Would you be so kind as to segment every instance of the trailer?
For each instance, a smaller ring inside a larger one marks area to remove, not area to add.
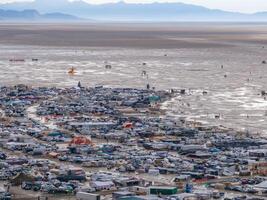
[[[82,192],[78,192],[76,195],[77,200],[100,200],[100,196],[101,195],[97,194]]]

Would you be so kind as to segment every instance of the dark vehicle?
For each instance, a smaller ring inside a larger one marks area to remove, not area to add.
[[[2,193],[0,193],[0,199],[3,200],[11,200],[12,198],[10,193],[6,192]]]
[[[32,187],[32,190],[35,191],[39,191],[40,190],[42,185],[41,182],[35,182]]]
[[[57,193],[61,193],[68,194],[73,193],[73,188],[71,186],[63,185],[64,186],[60,186],[57,190]]]
[[[56,193],[57,188],[52,184],[47,183],[47,184],[42,185],[41,190],[43,192],[52,193]]]
[[[73,174],[66,175],[62,174],[64,175],[59,175],[57,178],[58,180],[66,182],[69,181],[73,180],[77,180],[81,182],[86,181],[86,177],[83,175],[71,175]]]
[[[68,161],[68,156],[64,155],[63,156],[59,156],[58,159],[61,161]]]
[[[73,188],[70,186],[61,186],[57,188],[56,187],[52,187],[47,190],[48,193],[53,194],[61,194],[59,193],[64,194],[69,194],[73,192]]]
[[[247,188],[246,187],[245,192],[252,194],[254,194],[258,193],[258,191],[252,188]]]
[[[7,157],[5,153],[1,152],[0,153],[0,158],[1,160],[5,160]]]
[[[72,158],[72,162],[79,164],[81,164],[83,161],[83,157],[81,156],[76,156]]]
[[[31,190],[33,186],[33,183],[31,182],[23,182],[21,186],[22,189],[27,190]]]

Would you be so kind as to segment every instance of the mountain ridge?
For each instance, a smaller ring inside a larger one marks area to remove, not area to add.
[[[12,10],[8,10],[0,9],[0,20],[6,20],[10,21],[14,20],[19,21],[23,20],[30,21],[56,21],[54,20],[60,21],[73,20],[78,20],[80,19],[75,16],[61,13],[50,13],[40,14],[37,10],[31,9],[27,9],[20,11]]]
[[[41,13],[64,13],[86,19],[114,21],[231,21],[267,21],[267,12],[262,12],[250,14],[246,14],[237,12],[232,12],[215,9],[211,9],[201,6],[182,3],[138,3],[126,3],[121,1],[116,3],[96,4],[90,4],[80,0],[71,2],[67,0],[56,0],[56,4],[54,0],[37,0],[32,2],[23,2],[0,4],[0,9],[4,9],[20,11],[29,9],[36,10]]]

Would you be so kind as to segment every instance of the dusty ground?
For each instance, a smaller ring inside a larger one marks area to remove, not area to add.
[[[133,87],[144,88],[148,82],[157,89],[183,88],[190,89],[190,95],[169,102],[165,105],[170,115],[201,121],[205,123],[219,125],[266,134],[267,130],[266,118],[267,102],[260,94],[262,90],[267,90],[267,65],[261,63],[267,59],[267,26],[263,24],[198,24],[194,23],[148,24],[93,24],[0,24],[0,85],[13,85],[17,83],[23,83],[35,86],[52,86],[65,87],[74,86],[80,81],[85,86],[105,85],[115,87]],[[74,76],[69,76],[67,72],[72,67],[76,68],[77,72]],[[25,59],[25,62],[9,62],[9,59],[18,59]],[[112,69],[108,70],[104,69],[106,64],[112,64]],[[143,70],[147,71],[148,77],[141,76]],[[32,62],[31,58],[38,58],[39,62]],[[203,90],[207,91],[208,95],[202,96]],[[214,119],[214,115],[220,115],[220,119]]]
[[[163,48],[167,49],[174,48],[194,48],[225,47],[234,45],[238,43],[250,43],[267,44],[265,36],[267,29],[265,24],[237,24],[185,23],[133,24],[126,24],[124,23],[118,24],[93,23],[75,24],[8,24],[0,24],[0,41],[2,44],[23,45],[58,46],[65,47],[118,47],[141,48]]]

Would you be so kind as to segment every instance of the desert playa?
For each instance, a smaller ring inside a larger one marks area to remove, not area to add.
[[[170,115],[217,125],[219,124],[229,127],[250,131],[264,133],[267,127],[265,122],[267,106],[267,102],[261,94],[267,87],[267,65],[263,63],[267,59],[265,46],[267,42],[266,36],[267,30],[265,24],[212,23],[134,23],[130,24],[122,23],[104,24],[106,23],[28,24],[2,23],[0,27],[0,69],[1,85],[12,85],[18,83],[36,86],[47,86],[68,87],[75,86],[80,80],[83,85],[90,86],[103,85],[113,87],[126,87],[145,88],[148,83],[157,89],[187,89],[187,96],[166,103],[166,109],[170,111]],[[68,70],[73,67],[78,72],[73,76],[68,75]],[[105,65],[111,65],[112,69],[106,69]],[[9,62],[18,59],[24,62]],[[143,70],[147,72],[146,76],[142,75]]]
[[[263,24],[215,23],[133,23],[129,24],[125,23],[107,23],[76,23],[58,24],[18,23],[6,23],[0,24],[0,40],[2,44],[46,46],[75,47],[114,47],[137,48],[160,48],[164,49],[179,48],[206,48],[230,46],[234,46],[240,43],[251,44],[262,44],[266,43],[265,35],[267,30],[266,26]]]

